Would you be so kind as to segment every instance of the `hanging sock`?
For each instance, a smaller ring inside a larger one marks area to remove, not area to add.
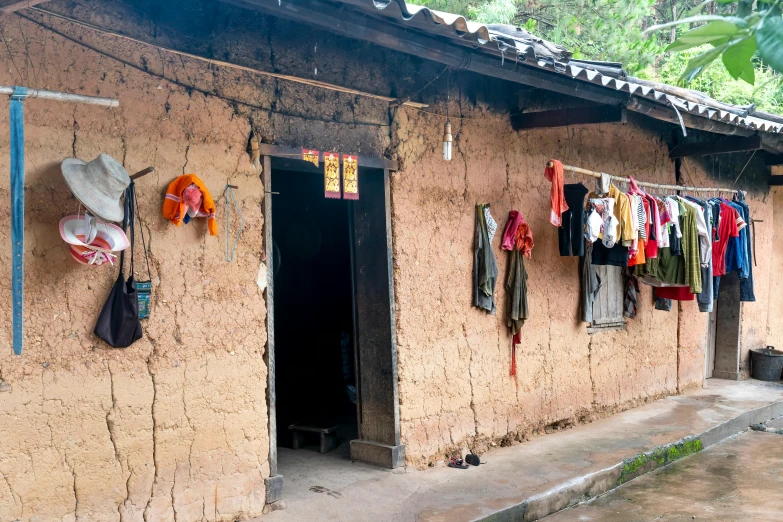
[[[13,343],[13,350],[15,355],[21,355],[23,347],[23,291],[24,269],[24,122],[23,102],[27,97],[27,89],[23,87],[15,87],[10,102],[10,174],[12,225],[12,283]]]

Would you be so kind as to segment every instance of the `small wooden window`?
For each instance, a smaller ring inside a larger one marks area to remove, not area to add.
[[[600,331],[624,329],[626,322],[623,314],[624,308],[624,279],[621,267],[596,265],[594,268],[601,282],[600,288],[592,306],[593,321],[588,328],[588,333],[594,333]]]

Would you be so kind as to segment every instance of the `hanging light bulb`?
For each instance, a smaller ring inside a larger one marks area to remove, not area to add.
[[[452,161],[452,144],[453,138],[451,132],[451,126],[450,121],[448,118],[444,126],[443,147],[443,159],[446,161]]]

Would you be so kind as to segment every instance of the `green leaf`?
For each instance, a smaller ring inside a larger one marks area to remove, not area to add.
[[[762,58],[770,67],[779,72],[783,72],[783,18],[779,17],[768,17],[762,23],[755,34],[759,52]]]
[[[696,56],[689,61],[685,70],[681,75],[681,79],[685,84],[689,83],[694,79],[724,51],[727,46],[723,45],[704,52]]]
[[[702,44],[690,43],[684,43],[678,39],[673,42],[664,48],[664,52],[678,52],[686,50],[700,45]]]
[[[703,11],[707,4],[711,3],[712,0],[704,0],[696,6],[686,13],[686,17],[690,17],[698,15],[699,13]]]
[[[680,36],[678,40],[684,43],[704,44],[719,39],[736,35],[741,29],[734,24],[723,20],[711,22],[708,24],[689,31]]]
[[[666,52],[676,52],[685,50],[694,47],[710,43],[714,45],[722,45],[728,42],[733,37],[744,30],[731,23],[728,22],[722,21],[715,21],[687,32],[670,44],[665,49]]]
[[[709,15],[701,15],[697,16],[689,17],[667,23],[654,25],[645,30],[643,34],[652,32],[678,25],[698,23],[704,22],[723,21],[731,23],[742,28],[747,28],[747,23],[743,18],[731,16]]]
[[[751,60],[757,49],[756,41],[754,37],[748,36],[729,45],[724,52],[722,56],[722,60],[727,70],[734,79],[740,78],[753,86],[755,80],[755,70],[754,65]]]

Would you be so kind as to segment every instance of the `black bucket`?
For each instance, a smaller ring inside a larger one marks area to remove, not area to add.
[[[751,377],[763,381],[780,381],[783,370],[783,351],[776,350],[771,346],[767,346],[766,348],[757,350],[751,350]]]

